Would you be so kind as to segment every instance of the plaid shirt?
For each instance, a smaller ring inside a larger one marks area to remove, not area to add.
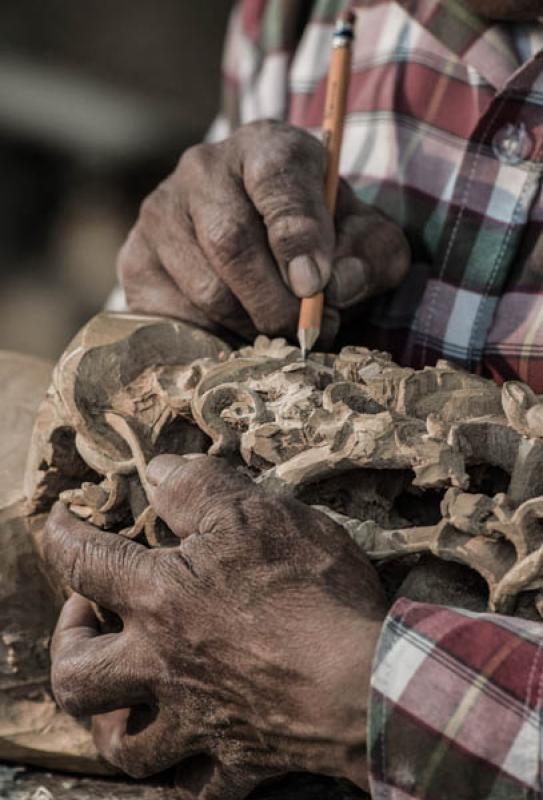
[[[392,352],[398,361],[420,367],[444,356],[497,379],[521,378],[543,393],[543,240],[542,233],[543,107],[543,25],[505,25],[482,22],[458,0],[240,0],[233,14],[224,59],[223,109],[210,136],[220,140],[239,124],[262,118],[286,119],[319,135],[333,23],[338,12],[353,5],[357,13],[357,34],[341,170],[363,200],[380,208],[408,232],[415,263],[404,285],[360,315],[357,340]],[[369,719],[369,752],[373,797],[382,800],[462,800],[542,798],[541,762],[543,667],[543,625],[494,615],[480,615],[400,600],[386,620],[374,667]]]
[[[485,23],[456,0],[241,0],[233,14],[224,59],[223,111],[212,132],[219,139],[239,124],[266,117],[285,119],[318,135],[322,116],[333,21],[338,12],[353,4],[357,14],[357,33],[341,170],[363,200],[383,210],[407,232],[413,251],[414,267],[402,287],[364,310],[355,331],[359,342],[391,351],[398,362],[420,367],[443,356],[498,379],[520,378],[543,393],[543,256],[541,183],[543,160],[543,25]]]
[[[369,749],[372,797],[376,800],[532,800],[543,797],[542,755],[543,624],[491,614],[478,615],[469,612],[416,603],[403,599],[396,603],[386,621],[375,659],[369,718]]]

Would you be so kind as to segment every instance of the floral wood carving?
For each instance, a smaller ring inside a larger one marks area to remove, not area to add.
[[[441,560],[458,562],[476,571],[487,583],[489,609],[513,613],[519,596],[529,594],[532,611],[543,611],[543,401],[526,386],[512,381],[501,388],[446,361],[420,371],[397,366],[388,354],[357,347],[345,347],[338,355],[314,353],[303,363],[298,349],[282,341],[258,337],[253,346],[233,352],[218,339],[174,320],[103,314],[90,321],[57,364],[50,393],[40,413],[27,470],[26,488],[32,514],[43,512],[59,497],[78,515],[101,527],[156,546],[172,542],[168,531],[147,506],[143,463],[160,452],[206,452],[228,459],[273,493],[289,493],[319,508],[341,524],[379,566],[431,554]]]

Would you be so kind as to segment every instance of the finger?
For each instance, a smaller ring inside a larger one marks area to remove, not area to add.
[[[184,741],[179,730],[179,720],[166,711],[158,711],[154,707],[128,708],[93,717],[92,726],[93,739],[99,752],[107,761],[133,778],[142,779],[166,770],[178,763],[185,754],[183,750]]]
[[[159,251],[166,269],[194,307],[199,309],[201,314],[213,323],[241,336],[248,340],[254,339],[257,330],[235,292],[211,269],[208,259],[202,250],[193,230],[188,230],[178,226],[171,238],[178,240],[178,248],[171,248],[159,243]],[[182,250],[183,260],[176,253]]]
[[[79,595],[75,594],[64,604],[53,637],[51,648],[52,667],[51,674],[53,693],[58,705],[67,713],[73,716],[87,716],[142,702],[147,696],[144,681],[134,679],[133,663],[129,669],[128,664],[132,661],[125,634],[100,635],[98,622],[91,604]]]
[[[342,182],[338,193],[337,222],[337,242],[335,250],[332,276],[326,290],[327,302],[340,309],[348,308],[370,297],[395,287],[402,281],[408,270],[411,258],[410,249],[406,239],[400,228],[375,210],[362,203],[346,183]]]
[[[44,556],[50,570],[64,584],[68,584],[74,591],[120,615],[145,603],[145,596],[150,579],[152,561],[146,548],[121,536],[104,532],[75,517],[59,502],[52,509],[45,527]]]
[[[257,779],[247,770],[237,770],[226,767],[216,759],[206,755],[202,755],[187,760],[178,767],[175,780],[176,794],[179,800],[244,800],[263,778]]]
[[[167,271],[156,254],[147,242],[139,226],[135,227],[118,256],[118,274],[126,295],[129,308],[133,311],[174,317],[219,334],[228,329],[249,340],[254,338],[256,331],[234,298],[221,299],[221,290],[208,284],[207,290],[196,297],[196,304],[184,294],[180,287],[188,288],[193,296],[198,292],[198,281],[191,280],[189,272],[196,273],[203,258],[195,243],[188,243],[184,250],[194,249],[192,256],[188,253],[186,258],[191,270],[185,270],[178,257],[172,256],[171,248],[165,252]],[[207,270],[205,263],[203,269]]]
[[[63,605],[50,643],[50,656],[53,664],[62,651],[65,641],[71,637],[73,642],[77,643],[80,639],[85,642],[92,639],[100,634],[100,622],[90,601],[75,592]]]
[[[126,295],[128,306],[131,311],[177,318],[218,333],[221,329],[197,307],[185,297],[173,279],[164,268],[145,240],[140,228],[136,226],[130,234],[119,254],[117,265],[118,276]]]
[[[198,196],[208,184],[209,175],[191,175],[192,163],[197,158],[190,153],[207,150],[203,145],[189,151],[184,155],[174,176],[164,183],[144,202],[140,214],[140,224],[158,259],[185,297],[211,321],[248,338],[255,332],[237,297],[213,268],[197,241],[193,221],[189,214],[188,203],[193,196]],[[217,187],[213,187],[211,203],[215,198]]]
[[[186,461],[181,456],[165,455],[154,458],[150,463],[147,470],[148,481],[155,487],[151,498],[152,504],[159,515],[179,538],[185,538],[196,532],[209,532],[222,523],[226,523],[226,514],[231,519],[231,512],[236,509],[241,512],[240,503],[248,494],[257,489],[248,478],[238,472],[221,459],[204,456],[197,459]]]
[[[199,245],[215,271],[238,299],[257,330],[270,336],[294,336],[299,312],[299,303],[282,279],[268,244],[266,229],[259,215],[247,195],[240,179],[228,166],[230,162],[226,157],[206,159],[206,153],[200,149],[196,153],[190,166],[192,173],[189,178],[191,185],[199,185],[200,190],[192,193],[189,209]]]
[[[247,126],[238,134],[246,153],[243,164],[243,176],[248,195],[264,221],[271,250],[278,265],[293,291],[299,297],[309,296],[324,288],[330,278],[333,250],[335,239],[334,222],[326,206],[324,192],[326,164],[326,152],[318,140],[302,130],[281,123],[265,122]],[[273,136],[273,148],[263,148],[262,143],[266,135]]]

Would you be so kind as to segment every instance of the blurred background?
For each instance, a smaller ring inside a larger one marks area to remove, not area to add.
[[[221,48],[232,0],[17,0],[1,0],[0,9],[0,347],[56,359],[81,325],[102,306],[115,283],[115,261],[117,252],[137,214],[140,201],[173,168],[183,149],[201,139],[213,118],[219,103]]]

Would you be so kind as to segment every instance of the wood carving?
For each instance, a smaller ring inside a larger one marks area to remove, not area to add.
[[[397,366],[387,354],[349,346],[336,355],[313,353],[304,364],[298,349],[283,341],[259,337],[252,346],[233,352],[223,341],[174,320],[104,313],[91,321],[74,340],[55,368],[51,386],[38,415],[26,470],[25,489],[34,541],[39,551],[41,522],[54,501],[60,498],[74,513],[98,526],[156,547],[172,543],[171,534],[148,506],[144,466],[155,454],[208,452],[227,459],[272,493],[290,494],[334,517],[375,562],[391,599],[398,593],[537,618],[543,613],[543,399],[516,381],[500,387],[444,361],[421,371]],[[467,595],[474,586],[475,600]]]
[[[488,588],[488,608],[513,613],[519,594],[531,593],[534,614],[543,604],[539,593],[543,588],[543,403],[527,386],[513,381],[500,388],[445,361],[420,371],[396,366],[388,354],[357,347],[345,347],[338,355],[314,353],[303,363],[298,350],[284,341],[259,337],[253,346],[233,352],[221,341],[193,330],[193,349],[178,344],[187,327],[172,321],[105,314],[94,319],[75,340],[55,368],[52,388],[41,415],[27,474],[27,488],[34,513],[46,510],[58,496],[77,514],[96,525],[156,546],[169,541],[169,533],[147,506],[144,463],[159,452],[204,452],[227,458],[272,492],[287,492],[317,506],[340,522],[378,565],[428,553],[442,560],[458,562],[480,574]]]
[[[12,760],[42,766],[107,773],[109,768],[98,757],[87,728],[60,712],[50,692],[48,648],[49,640],[63,598],[49,583],[32,544],[22,488],[26,456],[38,407],[50,380],[52,365],[42,360],[0,351],[1,414],[0,419],[0,738],[0,759]]]
[[[0,544],[2,551],[0,559],[0,760],[93,774],[109,774],[112,770],[98,756],[86,721],[76,721],[58,710],[50,691],[48,645],[62,601],[61,587],[51,586],[38,557],[42,529],[49,506],[65,491],[75,512],[78,506],[94,509],[88,519],[101,527],[116,530],[126,524],[138,535],[138,525],[153,545],[164,541],[160,524],[146,509],[147,505],[130,451],[119,434],[115,434],[103,416],[113,407],[127,415],[133,404],[138,422],[137,441],[144,443],[147,457],[158,449],[204,449],[209,441],[193,424],[185,423],[166,411],[159,386],[153,406],[154,365],[161,364],[161,379],[167,381],[170,361],[176,368],[201,356],[218,356],[229,349],[222,342],[174,321],[105,315],[90,323],[69,347],[55,371],[49,390],[52,366],[36,359],[0,352]],[[23,481],[29,444],[30,451],[26,474],[26,497],[30,489],[34,499],[29,517]]]

